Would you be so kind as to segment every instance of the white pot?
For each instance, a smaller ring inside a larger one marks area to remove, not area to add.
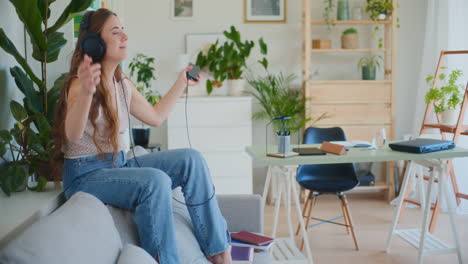
[[[386,14],[379,14],[377,18],[380,20],[385,20],[386,18]]]
[[[459,110],[457,109],[449,109],[440,113],[441,115],[441,124],[446,125],[455,125],[457,121],[459,114]]]
[[[231,96],[241,96],[244,90],[245,86],[245,79],[232,79],[228,80],[228,95]]]

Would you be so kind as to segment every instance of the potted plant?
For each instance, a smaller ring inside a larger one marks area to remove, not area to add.
[[[369,15],[372,20],[384,20],[389,16],[391,15],[394,8],[391,0],[367,0],[366,12],[370,14]]]
[[[459,111],[459,107],[463,99],[464,90],[462,85],[458,85],[457,82],[463,74],[461,70],[452,70],[448,76],[447,80],[447,75],[443,73],[439,74],[439,80],[440,84],[439,87],[434,87],[435,76],[429,75],[426,79],[426,81],[431,87],[425,96],[425,100],[426,104],[433,103],[435,113],[441,114],[441,123],[444,125],[454,125],[457,121]],[[440,68],[443,70],[448,69],[445,67]]]
[[[358,49],[359,47],[359,42],[358,33],[357,29],[353,28],[349,28],[342,32],[341,41],[341,45],[343,49]]]
[[[61,50],[67,41],[64,37],[64,33],[58,31],[76,15],[88,8],[93,0],[71,0],[60,16],[51,16],[50,11],[50,5],[56,1],[37,1],[37,3],[32,5],[27,1],[10,1],[13,6],[20,20],[23,23],[30,40],[32,52],[32,58],[40,63],[40,68],[39,77],[35,72],[31,66],[27,62],[25,57],[19,53],[13,42],[9,39],[4,30],[0,27],[0,47],[7,53],[13,56],[19,65],[10,68],[10,72],[14,79],[19,90],[24,94],[23,103],[22,105],[27,112],[28,118],[41,114],[45,119],[49,126],[42,125],[37,117],[31,121],[35,129],[31,130],[42,140],[38,143],[41,147],[35,156],[28,156],[27,159],[33,159],[38,163],[35,167],[35,173],[51,178],[53,174],[58,177],[53,180],[59,181],[61,173],[57,172],[54,174],[50,162],[50,156],[53,145],[53,139],[50,127],[54,120],[56,102],[59,98],[60,86],[55,86],[51,89],[50,81],[48,77],[47,65],[57,60]],[[49,22],[50,17],[58,17],[53,24]]]
[[[325,22],[327,26],[328,30],[331,30],[332,26],[336,25],[333,22],[332,15],[335,7],[334,2],[333,0],[323,0],[324,2],[324,9],[322,15],[322,17]]]
[[[382,56],[374,54],[370,54],[361,58],[358,63],[358,69],[362,69],[362,80],[375,80],[376,78],[376,74],[377,68],[381,68],[381,61],[383,60]]]
[[[40,140],[43,135],[39,135],[31,129],[31,125],[35,119],[42,125],[47,126],[47,121],[45,117],[39,113],[35,116],[30,117],[24,107],[19,103],[15,101],[10,101],[10,108],[11,112],[16,122],[14,127],[9,130],[0,130],[0,158],[5,162],[5,166],[0,167],[0,187],[7,196],[10,196],[11,192],[26,190],[28,175],[33,173],[38,160],[38,153],[43,152]],[[31,189],[38,191],[43,190],[47,182],[45,176],[39,176],[39,184]],[[7,154],[10,156],[8,159]]]
[[[227,41],[220,45],[218,40],[212,45],[209,48],[207,53],[199,52],[196,61],[196,65],[203,69],[205,69],[213,74],[213,80],[209,79],[206,82],[207,92],[209,95],[213,91],[213,87],[221,87],[223,81],[228,80],[228,93],[232,96],[241,96],[245,86],[245,81],[242,77],[244,72],[247,67],[246,62],[252,50],[255,45],[253,41],[242,41],[241,39],[240,32],[233,26],[231,26],[230,31],[224,31],[223,33],[227,40]],[[260,47],[261,54],[266,55],[267,53],[267,46],[261,37],[258,42]],[[265,66],[269,65],[265,57],[259,62]]]
[[[151,88],[151,81],[156,79],[154,74],[155,70],[153,66],[154,62],[154,57],[149,57],[139,52],[132,60],[130,64],[129,63],[130,74],[132,78],[136,75],[137,85],[137,89],[146,99],[151,105],[155,105],[161,98],[160,94],[156,91]],[[141,126],[134,126],[132,129],[132,134],[134,141],[135,145],[139,145],[144,147],[148,146],[150,135],[150,128],[142,123]]]

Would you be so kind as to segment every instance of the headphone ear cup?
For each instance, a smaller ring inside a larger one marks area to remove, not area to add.
[[[86,33],[82,40],[80,44],[82,49],[84,52],[86,54],[92,58],[94,63],[95,62],[101,61],[104,56],[106,52],[106,47],[105,43],[102,39],[101,37],[96,34]]]

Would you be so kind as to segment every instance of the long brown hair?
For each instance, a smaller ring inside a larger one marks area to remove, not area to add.
[[[112,106],[112,99],[104,70],[101,73],[101,80],[92,99],[92,103],[89,114],[89,119],[94,129],[93,140],[100,154],[103,154],[102,146],[98,145],[97,136],[98,130],[96,126],[96,121],[99,113],[99,109],[102,109],[103,118],[106,122],[106,129],[99,129],[99,131],[105,131],[104,139],[107,141],[103,143],[112,145],[114,154],[118,152],[119,142],[119,120],[117,111]],[[62,87],[56,110],[54,129],[54,162],[63,163],[63,157],[62,146],[66,143],[65,126],[65,121],[68,105],[67,98],[72,80],[77,77],[78,68],[82,61],[85,54],[81,48],[80,43],[85,34],[84,30],[80,29],[79,35],[74,52],[72,56],[69,73]],[[113,15],[118,16],[110,10],[104,8],[100,8],[93,13],[89,18],[89,25],[87,32],[96,34],[100,34],[107,19]],[[114,76],[118,82],[121,80],[122,72],[120,66],[117,66]]]

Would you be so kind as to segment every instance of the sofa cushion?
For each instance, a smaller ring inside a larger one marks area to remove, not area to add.
[[[139,247],[129,244],[125,244],[120,254],[117,264],[137,264],[135,263],[142,264],[157,264],[157,263],[154,258],[149,255],[145,250]]]
[[[173,210],[176,236],[180,259],[181,263],[200,264],[208,264],[210,263],[206,258],[201,250],[193,232],[193,225],[192,227],[190,216],[185,205],[179,203],[173,200]],[[108,208],[113,218],[118,231],[124,244],[127,243],[135,245],[139,245],[139,240],[136,226],[133,219],[133,213],[129,211],[124,210],[108,205]],[[181,202],[185,201],[180,188],[173,189],[173,197]]]
[[[5,264],[13,263],[16,264],[25,264],[29,263],[42,264],[66,264],[91,263],[112,264],[116,263],[122,244],[112,218],[105,206],[98,199],[91,195],[83,192],[78,192],[72,197],[62,206],[53,213],[26,229],[19,237],[8,244],[5,248],[0,251],[0,263]]]

